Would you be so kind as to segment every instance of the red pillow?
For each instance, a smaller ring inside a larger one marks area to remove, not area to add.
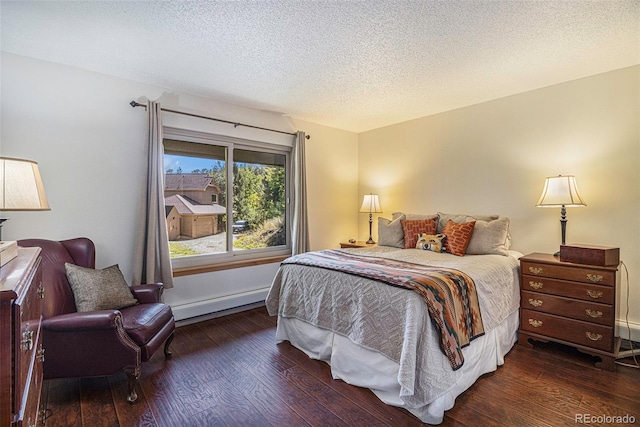
[[[446,237],[444,244],[446,252],[459,256],[464,256],[473,232],[476,221],[472,221],[463,223],[456,223],[451,220],[449,220],[446,224],[442,232]]]
[[[416,247],[417,240],[420,233],[431,234],[431,235],[436,234],[436,222],[437,216],[429,219],[411,220],[400,220],[403,228],[404,234],[405,249],[414,248]]]

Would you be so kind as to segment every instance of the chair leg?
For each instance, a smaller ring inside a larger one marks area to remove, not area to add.
[[[125,368],[125,372],[128,378],[128,394],[127,399],[128,403],[133,404],[137,400],[138,396],[136,390],[138,379],[140,374],[140,370],[135,368]]]
[[[171,334],[167,339],[165,343],[164,350],[164,352],[165,358],[169,358],[172,357],[172,352],[171,352],[169,347],[174,337],[174,333],[171,333]]]

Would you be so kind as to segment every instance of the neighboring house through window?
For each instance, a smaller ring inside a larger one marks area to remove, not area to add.
[[[213,177],[206,173],[165,173],[165,206],[175,208],[180,221],[179,232],[169,233],[169,241],[178,241],[181,237],[192,239],[219,234],[219,223],[223,223],[221,218],[226,215],[226,208],[210,201],[214,195],[220,192],[220,188],[213,183]]]
[[[174,266],[189,266],[220,262],[234,258],[257,258],[290,254],[290,249],[288,193],[289,147],[216,135],[169,128],[165,128],[164,135],[165,209],[171,254]]]

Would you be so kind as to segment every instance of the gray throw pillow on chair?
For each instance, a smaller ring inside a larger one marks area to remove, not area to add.
[[[76,307],[78,312],[82,312],[111,309],[118,309],[135,305],[137,301],[133,296],[117,264],[101,270],[96,270],[75,265],[69,263],[65,263],[65,271],[75,299]]]

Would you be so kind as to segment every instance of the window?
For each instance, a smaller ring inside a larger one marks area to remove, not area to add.
[[[174,267],[188,267],[240,259],[251,259],[290,254],[288,183],[289,147],[195,132],[165,128],[164,140],[165,204],[171,256]]]

